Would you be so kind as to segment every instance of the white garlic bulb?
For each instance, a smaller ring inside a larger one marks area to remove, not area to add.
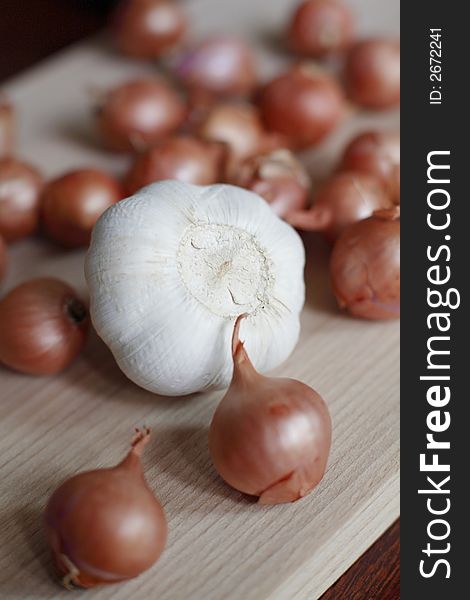
[[[242,322],[240,338],[246,340],[247,350],[257,370],[263,372],[275,367],[285,360],[296,344],[299,332],[299,314],[304,302],[304,247],[296,231],[276,216],[267,203],[254,193],[230,185],[197,186],[175,181],[165,181],[145,187],[132,197],[109,208],[95,226],[86,262],[85,272],[90,291],[90,310],[95,329],[112,351],[119,366],[128,377],[143,388],[163,395],[183,395],[215,387],[229,386],[233,368],[230,342],[236,317],[243,313],[249,315]]]

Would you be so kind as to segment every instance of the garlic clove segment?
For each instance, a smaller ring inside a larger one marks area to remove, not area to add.
[[[248,314],[241,326],[253,364],[261,372],[274,368],[284,361],[296,345],[299,333],[299,316],[305,296],[303,273],[305,257],[303,245],[295,230],[276,216],[265,201],[252,192],[230,185],[199,186],[175,181],[163,181],[144,188],[131,198],[119,202],[104,213],[95,226],[86,260],[85,272],[90,292],[90,312],[95,329],[112,351],[121,369],[135,383],[155,393],[176,396],[229,385],[233,370],[230,342],[235,320],[240,313]]]

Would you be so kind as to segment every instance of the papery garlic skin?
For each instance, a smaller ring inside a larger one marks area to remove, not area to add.
[[[233,368],[230,344],[235,319],[242,313],[248,314],[241,326],[241,333],[247,341],[247,350],[257,370],[264,372],[281,364],[293,350],[299,336],[299,316],[305,297],[303,273],[305,257],[303,245],[296,231],[276,216],[265,201],[254,193],[229,185],[198,186],[174,181],[164,181],[144,188],[131,198],[120,202],[106,211],[95,226],[85,268],[91,298],[90,313],[96,330],[110,348],[123,372],[141,387],[163,395],[184,395],[214,387],[219,388],[229,386]]]

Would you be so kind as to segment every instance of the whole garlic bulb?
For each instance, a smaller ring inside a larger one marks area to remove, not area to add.
[[[262,372],[274,368],[286,359],[296,344],[299,332],[299,315],[304,302],[303,270],[305,257],[303,245],[295,230],[276,216],[267,203],[254,193],[229,185],[198,186],[176,181],[163,181],[144,188],[135,195],[109,208],[95,226],[85,268],[91,299],[90,311],[95,329],[112,351],[120,367],[128,377],[143,388],[164,395],[185,395],[213,387],[220,388],[230,385],[233,367],[230,344],[235,319],[242,313],[248,314],[240,327],[255,368]]]

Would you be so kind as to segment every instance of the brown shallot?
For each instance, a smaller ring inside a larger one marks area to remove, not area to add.
[[[2,236],[0,234],[0,280],[4,277],[7,266],[8,258],[7,253],[7,249],[5,241],[4,241]]]
[[[44,183],[43,178],[37,169],[29,164],[13,158],[0,159],[0,233],[8,243],[35,233],[38,224],[40,208],[40,196]]]
[[[294,212],[288,215],[287,219],[290,224],[297,228],[309,231],[322,231],[330,241],[335,240],[345,228],[354,223],[370,216],[376,210],[393,207],[393,203],[377,179],[367,174],[351,172],[342,172],[334,175],[322,185],[315,197],[314,204],[311,209]]]
[[[337,0],[306,0],[298,6],[293,15],[288,31],[288,38],[289,44],[293,51],[301,55],[312,57],[321,57],[345,50],[351,42],[353,33],[353,19],[350,11],[346,4]]]
[[[141,58],[155,59],[172,49],[180,43],[187,29],[187,20],[184,12],[179,3],[171,0],[123,0],[118,6],[111,23],[111,32],[117,47],[125,54]]]
[[[141,459],[142,452],[149,439],[150,429],[137,430],[127,455],[117,466],[79,473],[67,480],[53,492],[45,510],[44,520],[47,537],[57,567],[62,576],[62,584],[68,588],[76,587],[90,588],[103,584],[118,583],[135,577],[150,568],[160,556],[165,546],[167,537],[167,527],[165,515],[161,505],[146,482]]]
[[[89,325],[89,317],[87,308],[74,289],[60,280],[49,278],[38,278],[20,284],[0,300],[0,363],[20,372],[35,375],[48,375],[57,373],[65,369],[74,359],[84,346]]]
[[[175,65],[175,73],[181,80],[193,93],[218,97],[224,97],[231,96],[236,97],[247,96],[255,89],[257,82],[257,77],[255,61],[251,49],[244,40],[234,37],[214,37],[205,40],[184,52]]]
[[[107,208],[124,197],[118,181],[99,169],[80,169],[71,171],[53,180],[46,185],[42,197],[42,224],[46,233],[50,238],[66,247],[73,247],[87,245],[90,241],[92,229],[97,220]]]
[[[258,111],[253,105],[246,103],[216,103],[207,113],[197,128],[198,133],[203,139],[225,143],[228,151],[225,178],[230,179],[238,170],[242,161],[262,151],[267,139],[267,134],[264,128]]]
[[[291,147],[300,149],[318,144],[338,125],[344,113],[344,100],[342,91],[338,83],[329,73],[313,64],[304,63],[293,68],[269,82],[261,91],[258,102],[264,122],[268,129],[285,136]]]
[[[311,181],[305,169],[292,152],[287,149],[279,149],[267,154],[257,155],[247,159],[238,170],[232,182],[236,185],[255,192],[266,200],[277,215],[284,218],[292,213],[296,214],[307,206],[311,188]]]
[[[108,148],[118,151],[129,151],[142,150],[162,139],[173,132],[183,123],[187,112],[185,104],[175,89],[166,80],[159,78],[146,78],[133,80],[117,86],[107,92],[97,110],[96,115],[97,126],[102,139]]]
[[[391,108],[399,104],[400,98],[400,46],[398,41],[393,39],[368,39],[356,43],[348,53],[345,70],[345,79],[347,90],[352,101],[363,107],[371,109],[384,109]]]
[[[164,180],[171,179],[177,180],[198,185],[209,185],[220,181],[227,151],[222,144],[207,141],[193,137],[180,135],[171,137],[136,157],[134,162],[129,171],[125,180],[125,186],[128,194],[132,194],[149,184]]]
[[[367,131],[358,135],[351,140],[344,151],[340,167],[342,170],[362,172],[374,176],[380,180],[389,194],[397,204],[400,199],[400,136],[398,132],[388,131]]]
[[[330,263],[330,272],[333,290],[340,306],[348,310],[352,315],[369,319],[391,319],[400,317],[400,207],[377,211],[369,218],[353,224],[344,231],[335,244]]]
[[[255,370],[239,337],[240,322],[245,315],[241,315],[236,322],[233,335],[232,350],[234,367],[231,385],[216,410],[211,423],[209,435],[209,447],[212,460],[216,470],[227,483],[239,491],[259,497],[259,504],[276,504],[296,501],[311,491],[321,480],[325,471],[331,443],[331,420],[327,406],[318,393],[308,386],[293,379],[264,377]]]

